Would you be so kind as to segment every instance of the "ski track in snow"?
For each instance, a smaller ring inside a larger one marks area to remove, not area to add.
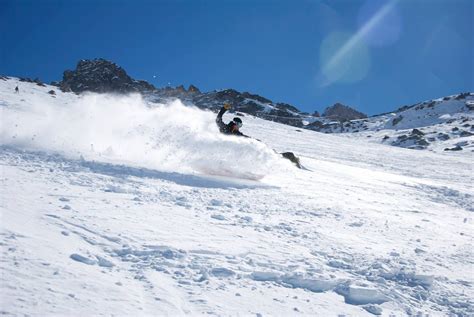
[[[293,150],[311,171],[298,170],[285,161],[259,181],[204,175],[186,170],[172,171],[127,164],[122,161],[78,159],[40,150],[23,149],[20,145],[0,146],[1,183],[2,187],[0,241],[1,246],[0,309],[3,315],[201,315],[292,315],[333,316],[394,315],[469,316],[474,314],[473,291],[473,197],[472,156],[443,155],[396,148],[307,131],[295,132],[294,128],[245,116],[245,131],[280,151]],[[31,94],[43,93],[41,89],[32,85]]]

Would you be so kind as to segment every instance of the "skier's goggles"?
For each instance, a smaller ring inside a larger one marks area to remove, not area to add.
[[[234,120],[234,122],[240,129],[242,127],[243,123],[241,122],[235,122]]]

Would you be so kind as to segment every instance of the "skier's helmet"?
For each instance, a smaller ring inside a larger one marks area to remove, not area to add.
[[[243,124],[241,119],[237,117],[236,116],[233,120],[233,121],[239,128],[242,127]]]

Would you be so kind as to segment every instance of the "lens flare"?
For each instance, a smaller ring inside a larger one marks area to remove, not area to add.
[[[355,36],[351,36],[351,34],[346,32],[333,32],[323,41],[320,50],[320,60],[321,70],[325,79],[320,86],[326,86],[332,83],[337,82],[350,83],[358,81],[364,78],[367,74],[370,68],[370,57],[369,52],[365,44],[360,41],[354,41]]]
[[[400,36],[401,28],[401,18],[396,7],[397,0],[368,0],[361,8],[358,15],[358,23],[359,29],[364,40],[369,46],[387,46],[396,42]]]
[[[332,84],[338,82],[352,83],[363,79],[369,71],[371,62],[367,43],[372,45],[382,45],[392,43],[397,39],[400,32],[400,20],[398,14],[393,10],[398,0],[389,0],[385,1],[369,1],[362,7],[359,19],[359,30],[354,34],[339,32],[334,32],[324,39],[321,45],[320,52],[320,60],[321,72],[318,77],[320,87],[324,87]],[[389,25],[393,22],[393,26]]]

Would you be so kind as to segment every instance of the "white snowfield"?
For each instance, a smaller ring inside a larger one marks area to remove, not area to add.
[[[310,131],[245,116],[242,132],[262,141],[220,135],[214,122],[215,114],[182,105],[179,101],[167,105],[147,104],[138,96],[121,97],[64,93],[51,86],[42,87],[12,79],[0,80],[0,119],[1,209],[0,313],[7,316],[171,316],[190,315],[243,316],[470,316],[474,315],[473,196],[473,153],[439,153],[411,150]],[[272,150],[293,151],[308,170],[299,170]],[[13,92],[17,83],[21,92]],[[225,121],[234,116],[225,114]]]

